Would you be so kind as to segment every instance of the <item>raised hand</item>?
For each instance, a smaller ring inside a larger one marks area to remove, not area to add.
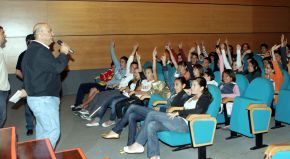
[[[115,42],[113,40],[111,43],[111,48],[115,48]]]
[[[279,48],[280,46],[281,48],[281,44],[279,45],[275,44],[271,49],[272,53],[273,52]]]
[[[191,53],[195,52],[196,48],[196,46],[195,48],[194,46],[190,48],[189,53]]]
[[[223,43],[221,44],[220,45],[221,50],[225,50],[225,44]]]
[[[216,53],[219,55],[221,55],[221,52],[219,48],[216,48]]]
[[[165,50],[168,45],[169,49],[173,49],[172,48],[171,42],[168,42],[165,46]]]
[[[216,41],[216,45],[219,45],[220,43],[220,38]]]
[[[141,57],[138,53],[137,51],[136,53],[136,57],[137,61],[141,61]]]
[[[237,44],[236,47],[237,50],[241,50],[241,45]]]
[[[276,62],[276,56],[275,58],[274,51],[276,50],[280,47],[282,46],[280,45],[275,44],[271,49],[271,54],[274,62],[275,60]]]
[[[153,58],[155,58],[156,60],[157,52],[157,47],[155,47],[152,53]]]
[[[178,48],[181,49],[182,49],[183,45],[182,42],[178,44]]]
[[[165,49],[168,51],[171,51],[171,49],[169,45],[165,45]]]
[[[282,34],[281,37],[281,47],[285,47],[287,44],[287,38],[286,40],[284,34]]]
[[[134,53],[138,50],[139,46],[138,42],[137,44],[134,45],[133,50]]]
[[[226,37],[225,42],[225,43],[228,47],[228,39]]]
[[[249,50],[247,50],[243,53],[248,54],[252,52],[249,48]]]

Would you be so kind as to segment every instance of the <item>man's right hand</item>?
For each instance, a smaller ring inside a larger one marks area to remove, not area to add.
[[[67,55],[69,52],[70,48],[66,43],[62,43],[62,45],[60,47],[60,52],[63,53]]]

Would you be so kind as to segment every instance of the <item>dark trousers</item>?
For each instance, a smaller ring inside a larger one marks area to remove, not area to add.
[[[0,91],[0,128],[2,128],[3,127],[6,120],[7,110],[7,103],[8,91]]]
[[[96,88],[100,91],[102,91],[106,90],[106,86],[103,86],[98,83],[82,83],[79,87],[77,93],[76,99],[75,102],[75,106],[81,105],[86,94],[89,93],[90,89],[95,87]]]
[[[25,98],[25,113],[26,127],[27,130],[31,130],[34,129],[34,117],[33,113],[29,107]]]
[[[140,105],[144,106],[148,105],[148,99],[143,100],[143,101],[139,99],[139,98],[135,96],[130,96],[132,97],[121,100],[120,101],[116,103],[115,107],[115,111],[118,118],[122,118],[123,116],[126,112],[129,107],[130,106],[134,104],[136,105]]]

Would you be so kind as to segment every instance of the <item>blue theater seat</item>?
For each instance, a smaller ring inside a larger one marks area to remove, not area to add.
[[[232,111],[230,123],[231,136],[228,139],[239,137],[238,133],[239,134],[252,138],[252,137],[256,136],[256,146],[251,148],[252,150],[266,146],[262,144],[262,137],[263,133],[267,132],[269,126],[271,115],[271,109],[269,108],[272,102],[274,94],[274,90],[272,82],[267,79],[263,78],[256,78],[250,83],[245,92],[244,95],[235,98]]]
[[[275,126],[271,128],[273,129],[279,128],[281,127],[285,127],[281,124],[283,123],[290,124],[290,104],[289,100],[290,94],[290,76],[286,71],[286,74],[283,70],[283,74],[284,76],[283,78],[284,80],[278,95],[278,101],[276,106],[275,107],[276,112],[275,113]],[[286,83],[287,82],[289,83]]]
[[[243,96],[249,84],[248,80],[247,79],[244,75],[240,74],[236,74],[236,82],[238,86],[240,91],[240,95]],[[217,120],[219,125],[220,124],[221,124],[226,122],[226,126],[227,125],[229,124],[229,119],[228,121],[227,117],[228,119],[227,114],[223,113],[226,112],[226,108],[225,104],[228,102],[232,102],[234,100],[232,99],[225,99],[227,100],[223,100],[224,110],[221,114],[218,114]],[[227,121],[226,120],[227,118]]]
[[[209,84],[208,88],[213,97],[213,100],[210,105],[207,111],[206,120],[204,121],[190,121],[189,128],[191,132],[189,133],[180,133],[172,131],[167,131],[159,132],[158,135],[159,139],[163,142],[171,146],[180,146],[189,145],[190,143],[190,147],[199,147],[203,147],[202,150],[200,151],[204,151],[205,147],[202,146],[206,146],[212,144],[213,138],[215,132],[216,124],[216,119],[220,105],[221,101],[221,96],[220,91],[216,86],[210,85]],[[184,148],[178,148],[174,150],[179,150]],[[194,114],[193,116],[199,116],[195,114]],[[205,115],[200,115],[203,116]]]
[[[268,146],[268,147],[265,152],[265,157],[263,158],[268,159],[289,159],[290,157],[290,145],[284,144],[275,144]]]

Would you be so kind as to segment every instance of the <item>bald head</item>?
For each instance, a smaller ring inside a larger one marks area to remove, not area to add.
[[[35,37],[35,39],[49,46],[53,41],[53,38],[54,34],[50,26],[46,23],[37,23],[33,28],[33,33]]]

